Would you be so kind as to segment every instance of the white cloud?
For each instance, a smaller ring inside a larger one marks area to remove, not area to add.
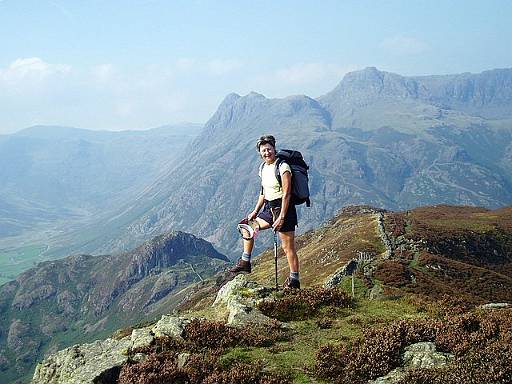
[[[5,68],[0,68],[0,104],[4,107],[0,127],[3,132],[17,130],[33,124],[66,125],[96,129],[141,129],[181,121],[202,122],[209,118],[224,96],[230,92],[246,93],[253,90],[271,97],[282,97],[294,94],[306,94],[313,97],[329,92],[350,68],[328,63],[300,63],[262,73],[259,68],[235,59],[219,59],[203,60],[192,58],[182,58],[168,64],[156,64],[135,68],[122,67],[112,63],[102,63],[91,67],[77,68],[64,64],[51,64],[38,57],[17,59]]]
[[[0,78],[4,81],[11,83],[22,82],[27,80],[31,81],[36,80],[44,80],[54,75],[64,75],[71,72],[71,66],[62,64],[50,64],[37,57],[33,57],[31,58],[21,58],[17,59],[13,62],[5,69],[0,69]]]
[[[401,55],[414,55],[422,53],[429,49],[429,45],[422,41],[415,38],[402,36],[396,36],[383,40],[380,44],[382,48],[389,52]]]

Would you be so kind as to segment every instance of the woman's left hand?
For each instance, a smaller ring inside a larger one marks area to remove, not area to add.
[[[276,220],[274,222],[272,226],[272,227],[274,231],[278,231],[280,229],[284,222],[284,217],[280,216],[278,216]]]

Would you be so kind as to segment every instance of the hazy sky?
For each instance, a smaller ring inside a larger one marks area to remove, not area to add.
[[[301,1],[243,1],[207,1],[23,0],[0,0],[0,133],[7,133],[38,124],[72,126],[91,129],[143,129],[180,122],[206,122],[226,95],[234,91],[242,95],[255,91],[269,97],[282,97],[297,93],[317,97],[333,89],[347,72],[370,66],[405,75],[444,74],[481,71],[496,68],[512,67],[512,0],[453,1],[414,0],[394,1]]]

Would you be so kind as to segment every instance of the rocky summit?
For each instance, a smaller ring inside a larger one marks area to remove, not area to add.
[[[171,232],[157,237],[133,250],[124,254],[99,256],[81,255],[71,256],[64,259],[42,263],[20,275],[17,279],[0,287],[0,376],[4,382],[29,374],[37,361],[47,354],[80,341],[91,341],[99,337],[103,337],[122,326],[153,319],[163,313],[167,313],[188,295],[187,287],[194,282],[200,282],[226,266],[227,258],[215,250],[210,243],[184,232]]]
[[[512,317],[512,233],[511,208],[492,210],[481,208],[453,206],[438,206],[395,212],[364,206],[351,206],[343,209],[324,226],[297,238],[303,289],[273,290],[274,268],[273,251],[269,250],[256,259],[251,274],[233,277],[222,273],[195,286],[188,297],[177,308],[178,313],[164,316],[150,324],[124,329],[104,341],[78,345],[52,354],[38,365],[31,384],[70,383],[149,383],[176,382],[199,383],[300,383],[304,382],[396,384],[433,382],[453,384],[463,382],[503,383],[512,381],[512,365],[510,345]],[[283,281],[287,273],[285,255],[279,254],[278,279]]]

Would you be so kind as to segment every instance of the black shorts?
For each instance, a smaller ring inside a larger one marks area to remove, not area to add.
[[[281,198],[276,200],[270,201],[265,200],[265,203],[263,209],[257,216],[258,217],[272,225],[274,221],[271,209],[276,210],[276,217],[278,216],[281,204]],[[278,232],[287,232],[294,231],[296,226],[298,222],[296,209],[295,205],[290,202],[289,206],[282,225]]]

